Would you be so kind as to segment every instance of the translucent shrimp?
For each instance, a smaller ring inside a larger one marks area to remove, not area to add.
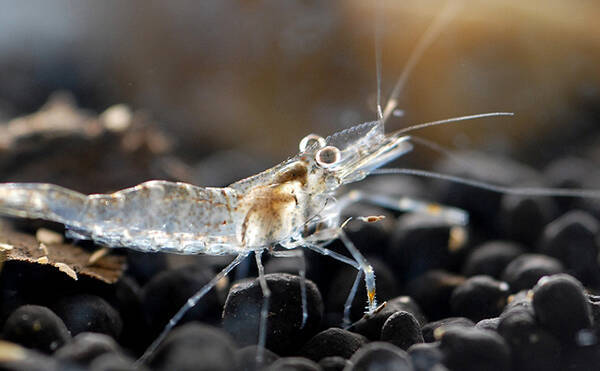
[[[139,361],[147,359],[186,312],[224,277],[253,252],[255,256],[263,298],[258,339],[259,349],[263,349],[266,341],[266,324],[270,294],[261,260],[262,254],[279,245],[284,251],[273,251],[274,255],[291,256],[305,247],[355,267],[358,273],[345,307],[346,320],[360,279],[364,276],[367,293],[366,314],[373,314],[377,309],[375,275],[372,267],[344,233],[341,212],[351,203],[363,201],[402,211],[424,212],[459,226],[467,225],[468,217],[465,211],[408,198],[395,198],[352,191],[340,194],[340,187],[363,179],[385,164],[412,150],[411,138],[406,132],[430,126],[477,118],[513,115],[504,111],[454,118],[416,125],[391,133],[385,133],[384,124],[396,107],[399,94],[408,74],[428,45],[449,18],[449,12],[442,12],[422,38],[383,110],[378,98],[378,120],[358,125],[325,138],[311,134],[301,140],[298,154],[270,169],[222,188],[200,187],[189,184],[164,181],[151,181],[110,194],[86,195],[51,184],[21,183],[0,183],[0,213],[25,218],[39,218],[64,224],[70,237],[88,239],[109,247],[124,247],[145,252],[164,252],[184,254],[231,255],[236,258],[185,303],[167,324]],[[556,190],[527,189],[527,194],[600,197],[598,193],[564,190],[562,194]],[[350,253],[351,258],[329,250],[324,246],[339,238]],[[502,192],[508,189],[446,176],[446,179]],[[444,175],[407,170],[403,172],[415,175],[444,177]],[[306,321],[306,299],[304,291],[302,323]]]
[[[32,183],[0,183],[0,213],[25,218],[38,218],[64,224],[69,237],[92,240],[107,247],[125,247],[145,252],[165,252],[181,254],[236,255],[235,259],[206,286],[190,299],[171,320],[145,355],[151,355],[159,343],[186,312],[223,277],[253,251],[259,263],[262,251],[277,245],[285,249],[307,247],[356,267],[364,274],[368,297],[367,313],[373,313],[377,308],[374,270],[340,228],[340,213],[348,204],[362,199],[397,209],[415,211],[429,209],[459,225],[467,224],[467,215],[460,210],[451,208],[431,208],[428,203],[411,200],[390,200],[383,197],[374,198],[354,192],[339,196],[336,191],[343,185],[361,180],[379,167],[411,150],[410,137],[404,134],[408,129],[389,134],[384,133],[383,120],[362,124],[324,138],[311,133],[300,142],[300,153],[270,169],[222,188],[200,187],[188,184],[164,181],[151,181],[110,194],[85,195],[56,185]],[[345,245],[353,259],[343,257],[323,247],[338,237]],[[260,345],[265,345],[266,304],[261,312]],[[264,298],[267,303],[269,292],[260,269]],[[509,113],[491,113],[454,119],[505,115]],[[417,128],[448,122],[444,120],[413,127]],[[304,307],[302,322],[307,319]]]

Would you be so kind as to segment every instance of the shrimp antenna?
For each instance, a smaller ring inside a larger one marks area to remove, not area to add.
[[[455,183],[462,184],[494,192],[511,195],[528,196],[564,197],[600,198],[600,191],[596,190],[575,189],[567,188],[549,188],[527,187],[508,187],[476,180],[462,178],[457,176],[416,169],[402,168],[386,168],[373,170],[370,175],[378,175],[395,174],[410,175],[445,180]]]
[[[450,123],[469,120],[488,117],[503,116],[514,116],[514,112],[493,112],[489,113],[485,113],[463,116],[428,122],[414,125],[389,133],[388,136],[397,136],[401,134],[420,129],[433,126],[442,125]]]
[[[412,71],[419,61],[424,53],[437,38],[445,27],[453,17],[457,11],[459,2],[453,1],[447,1],[445,7],[436,17],[418,41],[393,89],[387,102],[382,115],[380,104],[381,58],[380,51],[376,51],[377,74],[378,88],[378,116],[381,115],[379,119],[383,125],[398,105],[398,99]],[[378,33],[380,28],[376,24],[376,48],[380,48]]]
[[[375,50],[376,72],[377,96],[377,120],[382,122],[384,122],[382,109],[381,102],[381,90],[382,74],[381,39],[382,29],[383,25],[381,19],[381,1],[377,1],[375,11],[376,12],[375,17],[375,30],[374,28],[375,36]]]

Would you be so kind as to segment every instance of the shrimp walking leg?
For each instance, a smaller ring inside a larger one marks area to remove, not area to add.
[[[258,348],[256,360],[258,365],[262,365],[266,343],[267,318],[268,314],[271,292],[267,284],[264,271],[264,267],[262,263],[262,250],[255,252],[255,257],[258,270],[258,277],[263,296],[263,301],[260,314],[259,332],[258,341]]]
[[[191,297],[187,301],[169,321],[161,333],[153,342],[142,356],[137,362],[137,364],[143,363],[150,358],[168,334],[181,319],[185,314],[188,311],[195,306],[200,299],[207,293],[223,278],[246,258],[250,254],[240,254],[228,265],[222,270],[209,282]]]
[[[353,267],[358,270],[358,272],[352,287],[346,300],[344,305],[343,320],[342,324],[344,328],[349,327],[351,323],[350,316],[350,312],[352,303],[355,297],[357,292],[358,286],[362,277],[363,272],[360,264],[353,260],[348,258],[347,257],[336,252],[328,249],[321,246],[315,245],[307,245],[307,249],[308,248],[320,254],[325,256],[329,256],[339,261],[349,265]]]
[[[299,249],[294,250],[286,251],[274,251],[269,254],[275,257],[294,257],[298,258],[299,263],[299,267],[298,271],[301,279],[300,281],[301,295],[302,313],[302,317],[301,328],[304,328],[307,320],[308,314],[307,304],[306,281],[306,264],[303,250]]]
[[[336,260],[352,266],[358,270],[360,270],[360,264],[353,260],[347,257],[336,252],[323,247],[318,245],[310,245],[309,243],[306,247],[320,254],[325,256],[329,256]]]
[[[368,305],[367,309],[369,314],[372,314],[377,308],[375,278],[375,274],[372,267],[340,227],[338,236],[352,256],[359,264],[361,269],[365,275],[365,282],[367,291]]]
[[[350,315],[352,303],[356,295],[358,288],[358,286],[362,278],[363,271],[359,269],[351,289],[347,298],[344,305],[343,320],[342,327],[348,329],[351,325]]]

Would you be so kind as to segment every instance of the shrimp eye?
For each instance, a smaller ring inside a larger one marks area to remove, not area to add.
[[[331,146],[327,146],[320,149],[316,154],[315,158],[318,165],[325,168],[331,167],[340,161],[341,155],[340,151],[337,147]]]
[[[312,146],[316,144],[317,144],[318,148],[324,147],[326,143],[325,139],[322,137],[318,135],[314,134],[310,134],[306,136],[300,141],[299,148],[302,153]]]

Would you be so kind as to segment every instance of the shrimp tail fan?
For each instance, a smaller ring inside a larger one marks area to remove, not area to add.
[[[82,194],[56,185],[40,183],[4,183],[0,185],[0,214],[25,218],[37,218],[69,225],[75,223],[84,208],[86,196]]]

